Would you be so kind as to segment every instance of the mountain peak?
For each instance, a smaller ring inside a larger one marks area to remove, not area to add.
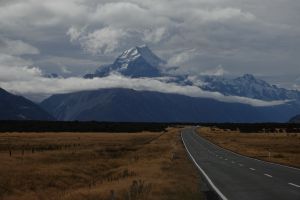
[[[156,77],[161,76],[161,70],[158,68],[162,65],[167,63],[161,59],[157,56],[149,49],[147,45],[138,46],[125,50],[113,63],[108,65],[104,65],[98,68],[94,74],[89,74],[85,75],[85,78],[102,77],[107,76],[112,73],[118,73],[126,76],[138,78],[136,77]]]
[[[134,47],[124,51],[117,59],[116,62],[120,63],[124,66],[130,62],[137,60],[138,58],[142,58],[149,64],[153,67],[157,67],[161,64],[165,62],[162,60],[151,51],[148,46],[144,44],[144,45]]]

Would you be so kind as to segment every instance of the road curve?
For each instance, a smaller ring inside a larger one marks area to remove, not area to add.
[[[194,163],[198,168],[209,184],[218,194],[221,199],[236,200],[300,200],[300,170],[298,169],[262,161],[239,155],[215,145],[195,133],[195,128],[187,128],[182,131],[181,137],[187,151]]]

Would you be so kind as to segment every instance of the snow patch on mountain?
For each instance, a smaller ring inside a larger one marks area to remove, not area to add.
[[[114,73],[120,74],[125,76],[137,78],[138,77],[157,77],[162,76],[162,74],[160,66],[165,64],[166,62],[161,59],[152,52],[145,44],[141,46],[137,46],[124,51],[115,61],[113,64],[104,65],[98,68],[95,73],[85,75],[85,78],[104,77]]]
[[[289,99],[291,100],[296,99],[300,99],[300,92],[295,90],[289,90],[275,86],[270,84],[265,81],[255,78],[252,74],[247,74],[243,75],[243,76],[231,79],[220,76],[204,76],[200,78],[204,84],[203,83],[200,87],[204,90],[216,92],[219,92],[225,95],[230,96],[230,95],[246,97],[257,99],[265,100],[269,101],[270,100],[285,100]]]
[[[137,46],[124,51],[112,64],[104,65],[98,68],[95,73],[85,75],[85,78],[106,77],[112,74],[120,75],[131,78],[164,78],[163,82],[176,84],[182,86],[195,86],[207,92],[217,92],[223,95],[228,96],[244,97],[254,99],[266,101],[296,100],[300,100],[300,92],[295,90],[289,90],[272,85],[263,80],[257,78],[250,74],[246,74],[240,77],[234,78],[228,78],[225,76],[218,73],[218,75],[214,75],[203,73],[192,75],[177,75],[171,72],[172,70],[166,70],[166,62],[153,53],[145,44],[141,46]]]

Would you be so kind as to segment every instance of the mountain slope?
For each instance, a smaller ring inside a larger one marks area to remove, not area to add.
[[[0,120],[53,120],[54,118],[41,108],[37,105],[27,99],[23,97],[11,94],[8,92],[0,88]]]
[[[156,77],[161,76],[161,72],[159,66],[166,62],[162,60],[157,56],[145,45],[141,46],[135,47],[125,51],[117,58],[113,64],[106,65],[102,66],[93,74],[89,74],[85,75],[85,78],[103,77],[107,76],[111,73],[119,73],[123,75],[135,78],[140,77]]]
[[[300,115],[297,115],[293,117],[289,120],[289,123],[300,123]]]
[[[264,100],[268,101],[273,100],[279,100],[296,99],[300,100],[300,92],[296,91],[279,88],[264,81],[256,78],[252,75],[248,74],[243,75],[243,76],[232,79],[227,79],[223,77],[215,76],[206,76],[201,78],[204,83],[201,87],[203,89],[209,91],[219,92],[225,95],[229,95],[247,97],[251,98]]]
[[[200,76],[193,80],[190,80],[188,75],[176,75],[172,73],[172,67],[163,67],[166,63],[152,52],[146,45],[139,46],[126,50],[111,64],[101,66],[94,73],[85,75],[84,78],[104,77],[114,73],[120,74],[124,76],[135,78],[144,77],[168,77],[170,81],[180,85],[195,85],[206,91],[219,92],[228,96],[240,96],[268,101],[281,100],[300,100],[300,91],[289,90],[272,85],[263,80],[257,78],[250,74],[246,74],[240,77],[234,78],[233,79],[222,76]]]
[[[253,107],[248,105],[235,103],[225,103],[210,99],[200,98],[194,98],[182,95],[143,91],[137,91],[129,89],[103,89],[101,90],[89,91],[66,94],[55,95],[47,99],[41,103],[42,107],[49,112],[59,120],[77,120],[86,121],[90,120],[105,121],[149,122],[239,122],[252,122],[287,121],[290,116],[300,111],[299,106],[297,111],[293,105],[286,105],[270,107]]]

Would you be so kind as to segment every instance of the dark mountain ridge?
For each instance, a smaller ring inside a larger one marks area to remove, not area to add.
[[[289,120],[289,123],[300,123],[300,114],[298,115],[297,115],[293,117]]]
[[[29,100],[21,96],[14,95],[8,92],[1,88],[0,89],[0,120],[54,120],[54,118],[49,114],[37,105]]]
[[[125,89],[116,88],[112,89],[105,89],[64,94],[54,95],[41,103],[42,107],[49,112],[59,120],[72,121],[72,120],[87,121],[93,120],[100,121],[125,122],[283,122],[288,120],[290,116],[296,113],[294,105],[290,105],[286,104],[278,106],[264,107],[254,107],[249,105],[237,103],[227,103],[205,98],[195,98],[182,95],[145,91],[137,91],[130,89]]]

